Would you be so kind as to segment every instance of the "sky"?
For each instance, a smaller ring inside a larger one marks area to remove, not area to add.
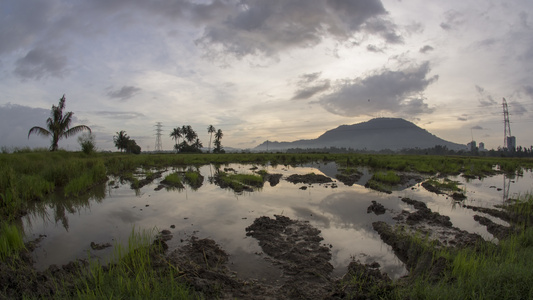
[[[145,150],[154,150],[156,142],[156,122],[162,122],[162,149],[171,150],[175,142],[169,136],[173,128],[191,124],[205,146],[209,147],[208,125],[223,131],[222,146],[250,149],[265,141],[290,141],[315,138],[326,131],[342,125],[364,122],[377,117],[404,118],[448,141],[465,144],[473,139],[495,149],[504,144],[503,97],[507,101],[512,135],[516,137],[517,145],[533,146],[533,74],[533,2],[529,0],[450,0],[446,1],[396,0],[49,0],[1,0],[0,8],[0,148],[50,147],[50,138],[27,134],[32,126],[45,126],[51,108],[65,94],[66,110],[74,113],[73,125],[88,125],[96,138],[96,147],[101,150],[115,150],[112,137],[122,129]],[[75,151],[81,149],[75,136],[59,141],[60,148]]]

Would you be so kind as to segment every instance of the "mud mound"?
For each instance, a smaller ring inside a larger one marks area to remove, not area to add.
[[[286,180],[294,184],[299,183],[311,184],[316,183],[328,183],[333,181],[331,178],[323,175],[313,173],[309,173],[304,175],[294,174],[286,178]]]
[[[323,239],[320,235],[320,230],[313,227],[306,222],[292,220],[286,216],[275,215],[275,220],[264,216],[256,219],[252,225],[246,228],[247,234],[259,240],[259,244],[264,252],[274,259],[275,263],[281,265],[286,281],[280,290],[291,298],[318,299],[323,299],[333,290],[334,286],[330,278],[333,267],[329,262],[331,258],[330,248],[319,244]]]

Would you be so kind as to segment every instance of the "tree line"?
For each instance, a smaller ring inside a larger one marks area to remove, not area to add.
[[[199,139],[197,134],[190,125],[182,125],[184,126],[173,128],[170,134],[170,137],[175,140],[174,150],[178,153],[202,153],[201,148],[203,148],[203,145]],[[207,129],[208,134],[210,134],[210,139],[208,149],[208,153],[211,152],[211,144],[213,133],[215,134],[215,137],[213,153],[223,153],[225,152],[222,147],[221,140],[223,136],[223,133],[221,129],[216,130],[213,125],[209,125]],[[182,142],[180,142],[180,138],[183,138]]]
[[[89,134],[78,139],[83,151],[87,153],[92,152],[96,149],[94,145],[94,137],[89,127],[85,125],[81,125],[70,127],[74,113],[72,112],[64,112],[66,99],[64,94],[59,101],[58,106],[53,105],[51,111],[51,116],[46,120],[47,128],[36,126],[32,127],[28,133],[28,139],[32,133],[47,137],[51,137],[51,142],[50,151],[58,151],[58,141],[82,131],[87,130]],[[184,125],[181,127],[177,127],[172,130],[170,135],[175,141],[174,149],[179,153],[202,153],[201,149],[203,145],[199,139],[197,134],[190,125]],[[137,144],[135,140],[128,136],[123,129],[113,136],[113,141],[118,150],[122,152],[138,154],[141,152],[141,147]],[[209,125],[207,129],[210,136],[208,152],[211,152],[211,144],[213,133],[215,137],[213,153],[225,153],[221,143],[223,133],[221,129],[216,130],[213,125]],[[180,143],[179,141],[180,137],[184,140]]]

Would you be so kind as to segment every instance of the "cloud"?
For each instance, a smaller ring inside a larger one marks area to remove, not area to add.
[[[462,13],[452,9],[447,11],[444,16],[445,20],[445,21],[440,24],[441,28],[448,31],[456,29],[465,22],[465,20]]]
[[[126,112],[106,111],[97,111],[92,113],[95,114],[99,116],[103,116],[108,117],[114,119],[122,119],[120,120],[133,119],[143,117],[144,117],[144,114],[136,112]]]
[[[426,53],[434,50],[435,49],[431,46],[429,45],[425,45],[421,48],[420,48],[419,52],[422,53]]]
[[[475,84],[475,88],[478,95],[477,94],[478,102],[479,102],[481,107],[492,106],[498,103],[497,102],[489,93],[487,93],[483,87],[476,85]]]
[[[471,127],[471,129],[476,130],[484,130],[484,128],[478,125]]]
[[[400,116],[405,116],[411,118],[419,114],[433,112],[425,102],[425,98],[420,95],[429,85],[437,80],[438,76],[427,77],[430,71],[429,62],[425,62],[417,66],[408,67],[402,70],[395,71],[383,69],[363,78],[349,79],[337,82],[334,84],[332,93],[322,96],[319,102],[327,111],[339,115],[352,117],[366,115],[372,115],[379,112],[388,112]]]
[[[458,119],[456,120],[461,121],[467,121],[469,120],[465,117],[461,116],[456,118]]]
[[[276,56],[280,51],[293,48],[307,48],[315,46],[325,39],[330,38],[339,42],[345,42],[359,33],[382,36],[387,42],[396,43],[402,39],[396,32],[395,25],[384,18],[387,13],[380,0],[355,1],[335,0],[326,1],[314,0],[298,0],[292,1],[272,0],[268,1],[254,0],[242,1],[223,21],[218,21],[207,24],[202,36],[196,40],[196,44],[205,49],[209,56],[214,57],[226,54],[240,59],[248,55]]]
[[[106,94],[111,98],[116,98],[121,100],[125,100],[129,99],[134,96],[142,90],[142,89],[137,87],[131,86],[123,86],[120,90],[110,91]]]
[[[2,12],[2,16],[0,19],[0,42],[0,54],[11,52],[21,47],[26,46],[33,42],[42,32],[47,26],[50,13],[53,11],[53,5],[49,4],[53,1],[47,1],[29,0],[24,2],[16,0],[11,1],[5,0],[0,5],[0,9]]]
[[[300,79],[298,83],[299,89],[295,93],[291,100],[297,100],[308,99],[317,94],[325,91],[330,88],[330,80],[324,79],[326,80],[318,80],[322,72],[317,72],[315,73],[304,74],[299,77]]]
[[[377,53],[383,53],[383,50],[378,47],[374,45],[369,44],[368,46],[367,44],[367,51]]]
[[[32,135],[28,140],[28,131],[34,126],[38,126],[46,128],[46,120],[50,115],[50,109],[35,108],[14,104],[8,103],[0,107],[0,128],[5,129],[0,131],[0,146],[10,147],[14,146],[23,147],[27,146],[32,147],[49,147],[50,143],[48,138],[38,137]]]
[[[48,75],[61,78],[68,73],[67,68],[67,59],[65,55],[62,55],[60,51],[38,47],[31,50],[23,57],[17,60],[15,64],[16,66],[14,73],[20,77],[27,79],[40,79]]]

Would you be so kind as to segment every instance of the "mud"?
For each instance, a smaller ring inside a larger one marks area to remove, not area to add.
[[[331,178],[320,174],[309,173],[304,175],[296,174],[291,175],[285,179],[287,180],[287,181],[295,184],[300,183],[308,184],[321,183],[329,183],[333,181]]]

